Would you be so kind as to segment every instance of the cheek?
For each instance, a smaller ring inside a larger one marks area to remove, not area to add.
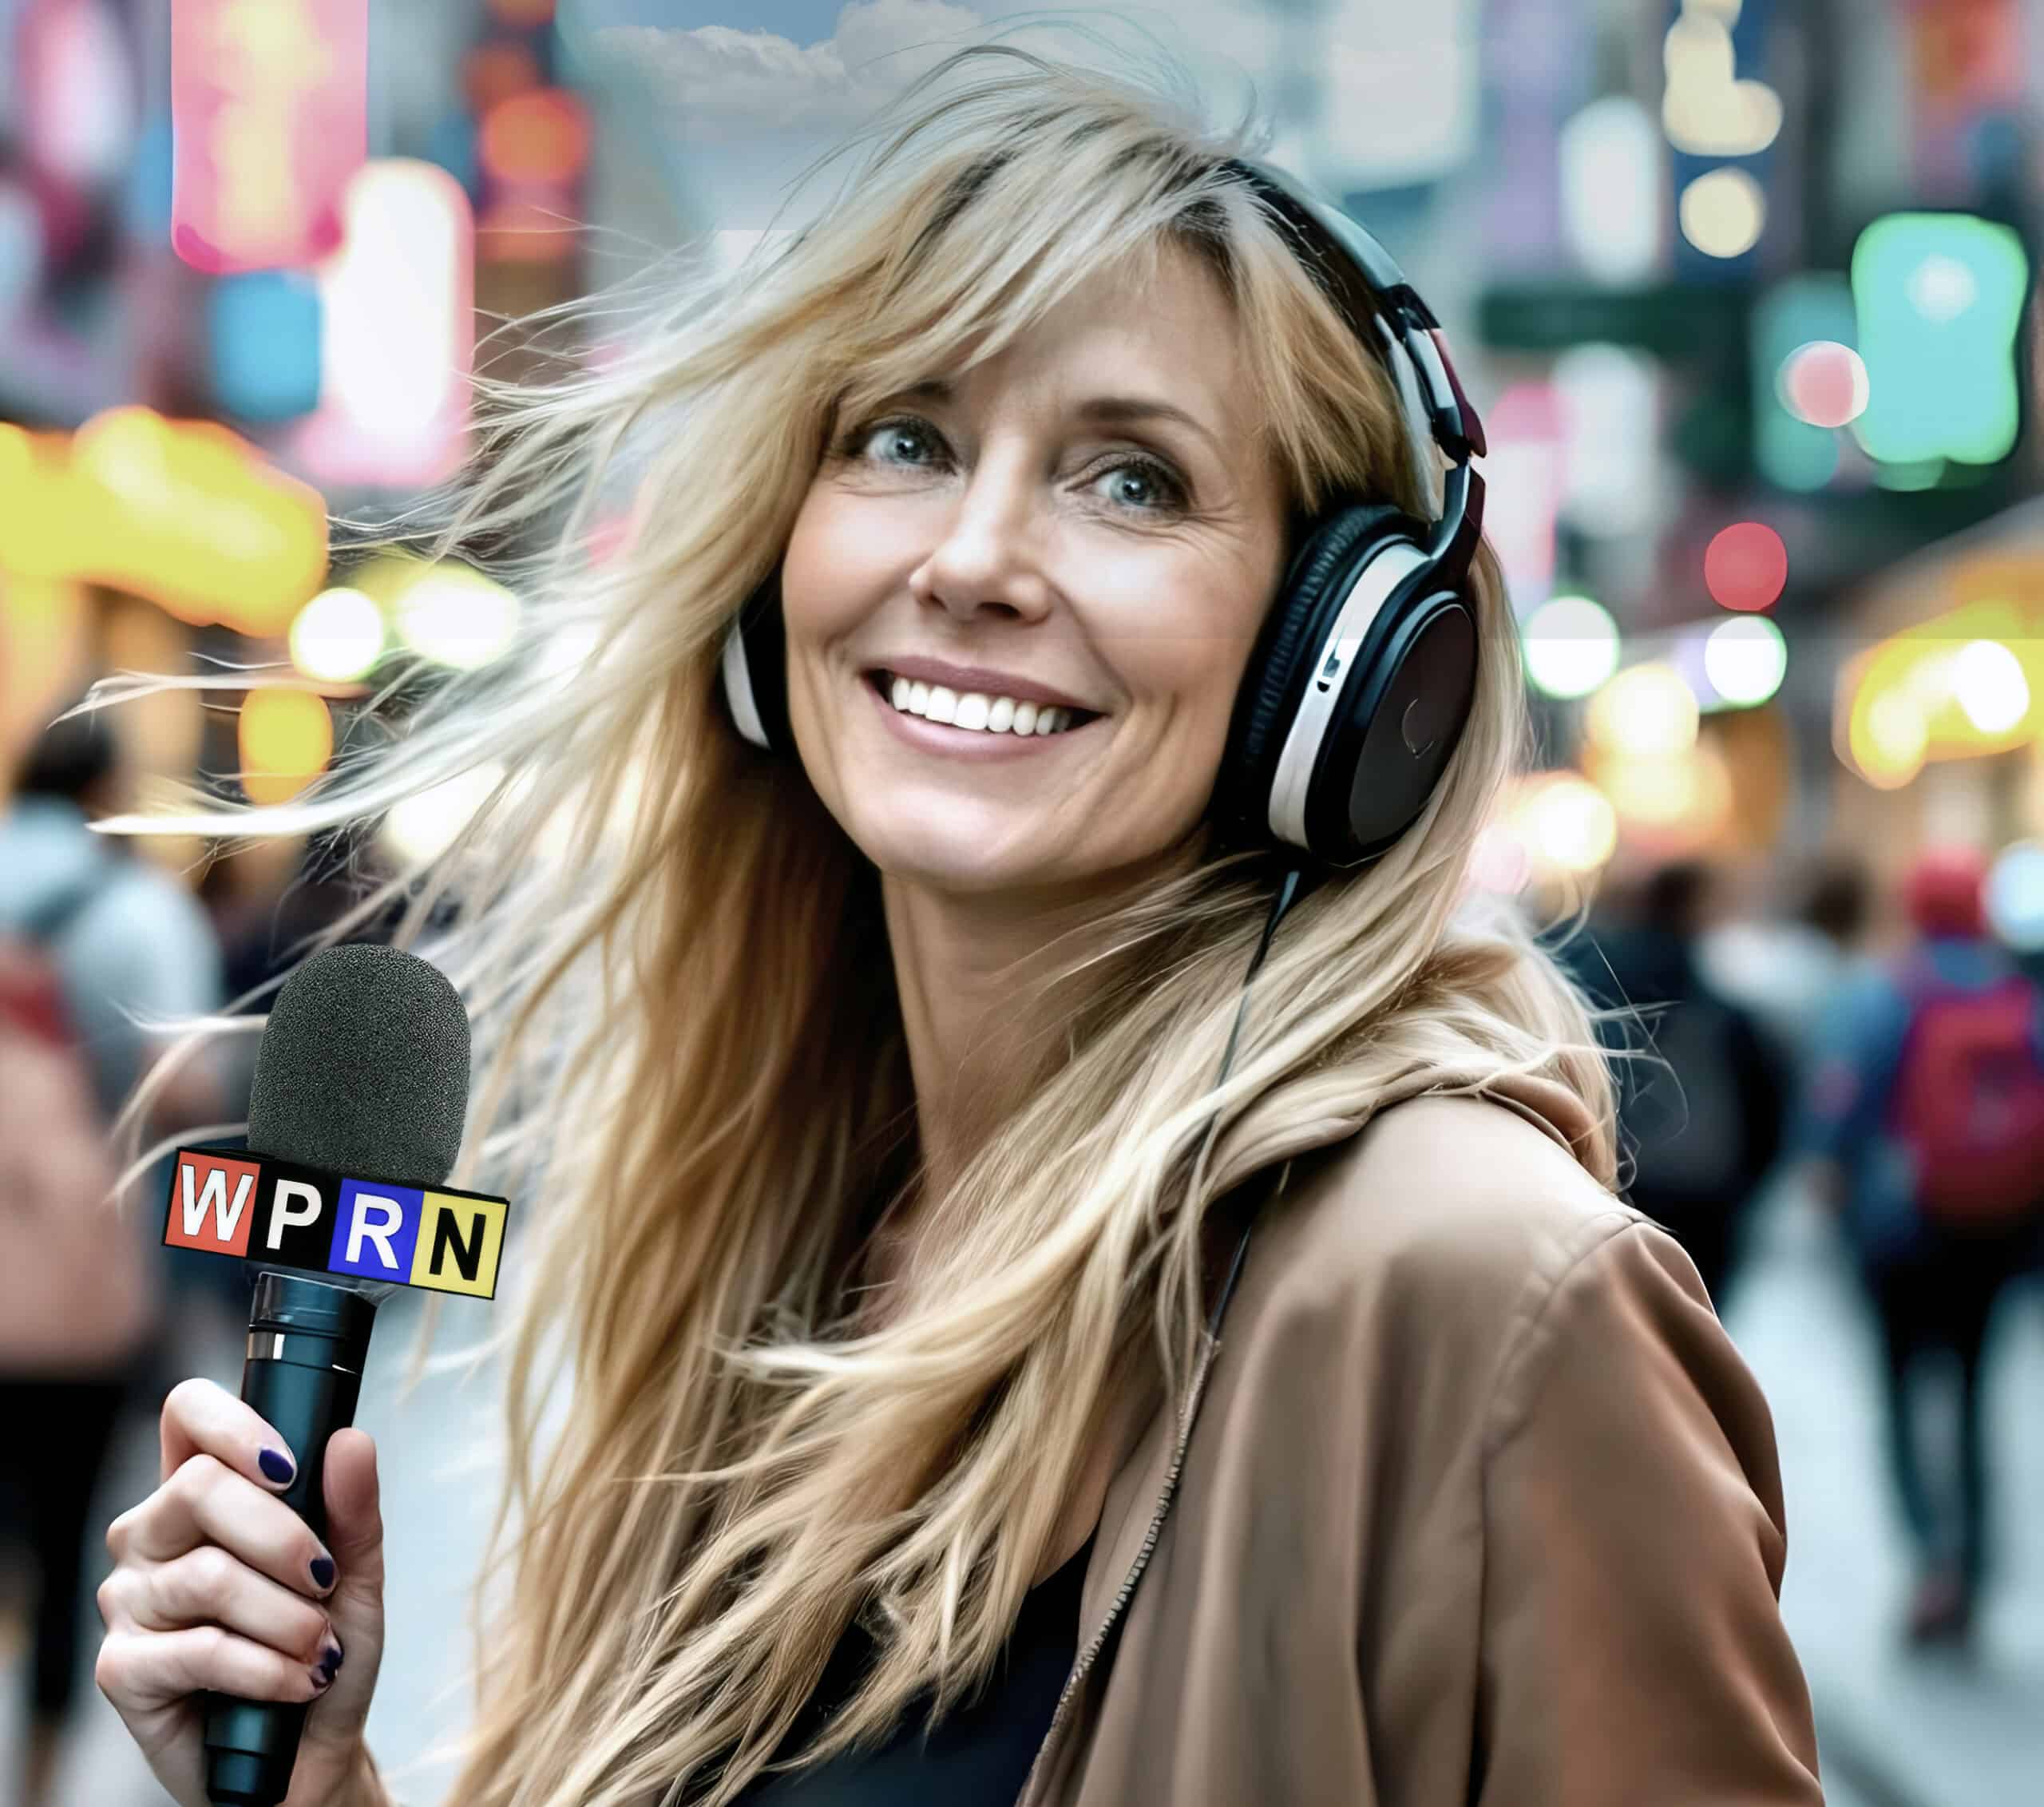
[[[1130,628],[1121,636],[1113,656],[1131,695],[1169,710],[1178,723],[1217,741],[1224,734],[1262,619],[1244,608],[1239,597],[1215,599],[1211,608],[1186,611],[1171,620],[1153,620],[1147,628]]]
[[[854,627],[876,597],[885,594],[901,541],[898,534],[888,532],[871,509],[854,509],[821,487],[812,490],[797,517],[782,561],[782,579],[784,615],[791,649],[799,644],[827,641]]]

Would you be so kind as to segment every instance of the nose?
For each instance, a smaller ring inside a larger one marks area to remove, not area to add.
[[[965,617],[982,607],[993,607],[1028,619],[1040,616],[1048,606],[1053,590],[1040,561],[1040,523],[1037,499],[1023,461],[1026,454],[1019,452],[1004,462],[989,458],[983,462],[950,512],[945,531],[908,580],[915,598]]]

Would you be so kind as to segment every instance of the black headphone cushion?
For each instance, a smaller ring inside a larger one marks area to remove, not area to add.
[[[1231,795],[1223,814],[1238,818],[1258,817],[1267,802],[1273,767],[1281,749],[1281,735],[1299,688],[1299,661],[1315,656],[1349,587],[1343,581],[1358,561],[1354,555],[1365,541],[1400,537],[1425,544],[1424,529],[1393,505],[1349,503],[1324,516],[1308,531],[1279,588],[1241,686],[1222,776]]]

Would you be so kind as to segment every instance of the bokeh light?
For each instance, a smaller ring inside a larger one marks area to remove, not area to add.
[[[386,850],[401,864],[428,862],[444,853],[485,802],[503,776],[501,767],[490,762],[401,799],[386,812],[379,838]]]
[[[244,700],[237,720],[242,787],[252,803],[273,804],[289,801],[323,770],[333,749],[332,722],[328,707],[320,696],[303,689],[271,687],[252,690]]]
[[[1643,758],[1682,754],[1694,745],[1698,731],[1700,711],[1696,696],[1674,668],[1662,661],[1648,661],[1620,672],[1595,694],[1587,708],[1585,727],[1590,738],[1610,751]]]
[[[1571,118],[1561,133],[1559,149],[1563,224],[1570,248],[1584,270],[1594,279],[1614,285],[1641,282],[1650,276],[1660,253],[1666,209],[1663,176],[1654,127],[1646,108],[1631,96],[1614,94],[1593,100]]]
[[[1911,781],[1923,767],[1928,744],[1928,731],[1921,705],[1908,690],[1899,688],[1874,694],[1854,711],[1850,729],[1850,750],[1855,765],[1870,783],[1884,789],[1896,788]]]
[[[1766,701],[1778,691],[1786,672],[1788,655],[1785,639],[1775,623],[1765,616],[1749,615],[1724,621],[1713,628],[1704,644],[1704,665],[1709,683],[1724,701],[1736,707],[1752,707]]]
[[[1788,567],[1786,549],[1778,533],[1761,522],[1745,521],[1726,527],[1713,537],[1705,551],[1704,574],[1706,587],[1713,600],[1727,609],[1745,612],[1766,609],[1778,599],[1785,585]]]
[[[425,569],[405,585],[394,600],[395,624],[400,639],[414,650],[441,664],[461,670],[479,667],[500,656],[516,636],[519,618],[518,602],[511,592],[474,569],[450,561]]]
[[[1594,780],[1626,828],[1651,831],[1665,847],[1675,837],[1692,846],[1721,829],[1731,811],[1731,779],[1721,756],[1710,746],[1700,742],[1682,753],[1654,756],[1610,755],[1598,759],[1590,769]]]
[[[572,93],[559,89],[539,89],[513,94],[493,105],[481,120],[478,141],[478,158],[485,171],[496,181],[511,184],[564,184],[579,176],[588,160],[592,127],[587,110]]]
[[[1852,261],[1852,281],[1858,322],[1857,343],[1868,372],[1871,398],[1852,430],[1868,455],[1884,465],[1924,466],[1941,459],[1971,466],[1997,463],[2012,450],[2019,429],[2022,320],[2030,276],[2030,256],[2020,234],[2007,224],[1959,212],[1891,213],[1870,224],[1856,240]]]
[[[1834,429],[1844,426],[1864,413],[1871,395],[1865,363],[1852,347],[1832,341],[1816,341],[1799,347],[1782,363],[1778,388],[1784,406],[1800,421],[1820,428]]]
[[[295,665],[308,677],[333,681],[350,681],[360,678],[372,668],[382,649],[386,633],[382,613],[374,600],[358,589],[339,586],[324,590],[309,600],[293,620],[287,641]]]
[[[2006,846],[1991,863],[1985,889],[1985,907],[1989,921],[1995,933],[2010,946],[2026,952],[2044,949],[2044,842],[2024,839]]]
[[[1518,813],[1521,831],[1536,856],[1563,872],[1583,874],[1598,869],[1610,859],[1617,844],[1618,819],[1610,802],[1588,779],[1572,772],[1555,774],[1533,783],[1522,797]]]
[[[1525,663],[1530,679],[1538,689],[1556,698],[1569,699],[1587,695],[1604,684],[1616,670],[1621,652],[1618,627],[1608,612],[1592,599],[1573,595],[1555,597],[1536,609],[1523,628]]]
[[[2008,647],[1992,640],[1977,640],[1963,648],[1952,662],[1950,675],[1951,691],[1970,721],[1983,735],[2001,735],[2010,731],[2027,714],[2030,699],[2028,683],[2020,661]]]
[[[1766,215],[1765,197],[1757,181],[1743,168],[1726,165],[1698,176],[1684,188],[1678,203],[1678,219],[1684,237],[1698,251],[1714,258],[1729,259],[1742,256],[1757,243],[1764,231]]]
[[[1488,824],[1479,834],[1471,854],[1470,882],[1481,890],[1502,897],[1522,892],[1531,878],[1531,851],[1523,837],[1508,823],[1499,822]]]

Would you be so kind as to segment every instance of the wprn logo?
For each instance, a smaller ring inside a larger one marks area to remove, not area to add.
[[[189,1147],[179,1150],[165,1215],[164,1244],[362,1278],[493,1298],[509,1206],[504,1198],[339,1174],[236,1151]]]

